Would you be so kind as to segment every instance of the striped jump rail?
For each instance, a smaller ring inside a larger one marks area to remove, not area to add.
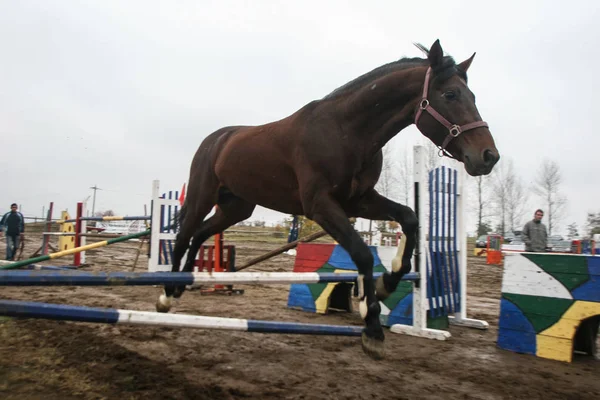
[[[118,237],[75,248],[37,257],[15,262],[5,265],[0,265],[0,270],[5,270],[18,268],[33,264],[66,256],[97,248],[102,247],[140,237],[147,236],[150,234],[150,230],[146,230],[146,231]]]
[[[79,221],[98,221],[96,222],[105,221],[128,221],[147,220],[145,221],[151,220],[152,216],[105,216],[101,217],[83,217],[71,219],[52,221],[58,223],[71,223]]]
[[[327,273],[283,272],[210,272],[193,273],[189,272],[156,272],[152,273],[118,272],[87,272],[67,270],[47,271],[38,271],[20,270],[18,271],[0,271],[0,286],[136,286],[159,285],[209,285],[220,284],[224,285],[247,284],[280,284],[305,283],[356,282],[358,273]],[[415,273],[409,273],[402,278],[407,281],[419,281],[419,275]],[[375,278],[381,274],[374,274]]]
[[[0,315],[14,317],[111,324],[176,327],[187,328],[238,331],[261,333],[351,336],[361,336],[363,328],[358,326],[344,326],[255,320],[191,315],[162,313],[115,309],[78,306],[9,300],[0,300]]]

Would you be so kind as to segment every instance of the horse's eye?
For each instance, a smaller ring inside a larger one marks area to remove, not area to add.
[[[455,92],[451,91],[448,91],[443,94],[443,96],[448,100],[453,100],[457,97]]]

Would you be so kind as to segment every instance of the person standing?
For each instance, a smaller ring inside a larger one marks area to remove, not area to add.
[[[7,246],[6,251],[6,260],[13,260],[19,247],[19,242],[24,239],[24,216],[18,211],[18,207],[16,203],[12,203],[11,206],[11,211],[7,212],[0,221],[0,232],[5,231],[6,241]]]
[[[541,221],[544,215],[543,210],[539,209],[535,211],[533,220],[526,223],[522,232],[522,237],[526,247],[526,251],[531,252],[545,252],[547,245],[547,228]]]

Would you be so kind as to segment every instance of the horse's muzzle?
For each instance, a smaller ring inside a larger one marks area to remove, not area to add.
[[[468,173],[473,176],[488,175],[499,160],[500,158],[498,151],[494,148],[495,149],[484,149],[481,154],[475,157],[470,156],[467,154],[464,155],[464,161],[465,168]]]

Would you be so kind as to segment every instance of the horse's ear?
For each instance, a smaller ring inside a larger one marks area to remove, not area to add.
[[[460,63],[458,66],[461,69],[466,73],[471,64],[474,58],[476,53],[472,53],[474,54],[468,59]]]
[[[431,67],[434,68],[441,65],[443,60],[443,51],[438,39],[434,42],[429,51],[428,58]]]

